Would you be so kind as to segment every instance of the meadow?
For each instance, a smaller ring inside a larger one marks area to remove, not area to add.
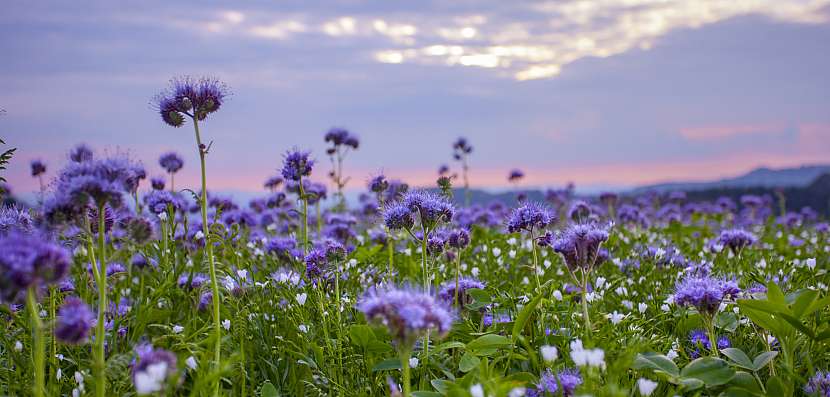
[[[0,348],[0,394],[18,396],[179,396],[549,396],[830,396],[827,251],[830,228],[816,211],[786,212],[783,195],[691,202],[684,193],[577,197],[572,186],[548,191],[544,202],[529,201],[518,189],[513,203],[469,204],[470,142],[462,138],[447,144],[451,165],[440,169],[434,186],[415,187],[381,174],[348,177],[348,154],[361,148],[358,137],[338,127],[321,136],[329,147],[325,154],[291,149],[273,164],[279,173],[264,182],[261,197],[244,204],[210,192],[210,161],[210,120],[222,115],[227,88],[215,79],[176,78],[153,102],[162,127],[193,137],[200,158],[201,186],[180,186],[174,177],[185,165],[177,153],[160,153],[159,163],[168,175],[149,178],[144,166],[123,155],[103,155],[82,143],[71,149],[55,180],[45,181],[37,203],[16,202],[11,185],[0,184],[0,314],[4,328]],[[354,188],[362,177],[366,182],[358,203],[347,203],[343,189]],[[31,176],[42,179],[47,164],[34,160]],[[506,179],[519,182],[524,174],[514,169]],[[18,161],[19,153],[9,153],[3,161]]]

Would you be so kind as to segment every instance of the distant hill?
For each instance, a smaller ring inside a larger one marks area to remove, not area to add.
[[[639,187],[630,191],[634,194],[650,191],[665,192],[675,190],[688,191],[694,191],[723,188],[739,188],[762,187],[766,188],[781,187],[806,187],[824,173],[830,173],[830,165],[805,165],[797,168],[772,169],[764,167],[756,169],[737,177],[708,182],[675,182],[656,184]]]

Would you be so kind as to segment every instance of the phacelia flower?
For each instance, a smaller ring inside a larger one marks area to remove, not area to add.
[[[719,244],[730,248],[734,254],[739,253],[742,249],[755,243],[756,237],[751,233],[742,229],[730,229],[728,230],[723,230],[720,234],[717,240]]]
[[[283,177],[277,176],[273,176],[266,179],[266,180],[263,185],[266,189],[273,190],[277,189],[284,181]]]
[[[816,373],[809,379],[807,383],[804,387],[804,391],[807,393],[814,394],[821,397],[830,397],[830,372],[824,371],[816,371]]]
[[[24,293],[28,288],[57,283],[68,274],[70,263],[69,256],[65,249],[49,242],[40,236],[13,233],[0,239],[0,301],[11,302],[15,300],[19,294]]]
[[[511,182],[516,182],[520,180],[524,177],[524,173],[521,170],[517,169],[512,169],[508,175],[508,181]]]
[[[64,343],[71,344],[82,344],[87,342],[91,330],[95,321],[95,315],[86,303],[76,297],[67,297],[57,314],[56,322],[54,332],[57,339]]]
[[[163,168],[169,173],[173,174],[178,172],[182,168],[184,164],[183,160],[177,153],[173,152],[169,152],[160,156],[159,161],[159,165]]]
[[[160,392],[168,382],[176,377],[178,373],[177,358],[173,353],[163,349],[156,349],[148,345],[143,345],[136,348],[138,360],[133,366],[132,371],[132,378],[138,395],[146,395]]]
[[[95,206],[108,204],[114,208],[119,208],[123,202],[123,193],[131,191],[136,183],[136,169],[134,165],[128,158],[121,156],[69,164],[60,172],[56,181],[54,201],[51,205],[57,208],[70,208],[78,212],[94,203]]]
[[[199,120],[203,120],[210,114],[219,110],[229,93],[227,85],[216,79],[203,77],[197,79],[186,76],[171,79],[168,88],[154,98],[154,104],[164,122],[174,127],[180,127],[185,121],[184,116],[194,117]]]
[[[472,297],[468,296],[467,291],[471,289],[483,289],[487,286],[485,283],[473,278],[462,277],[458,281],[458,299],[462,306],[468,304],[472,303]],[[455,298],[456,290],[456,284],[455,280],[448,280],[442,284],[438,295],[444,302],[452,303]]]
[[[449,222],[452,218],[455,212],[455,208],[446,197],[435,194],[431,192],[418,190],[405,193],[400,202],[407,207],[412,212],[418,214],[421,223],[428,230],[434,229],[440,222]]]
[[[70,152],[69,156],[71,161],[77,163],[89,161],[93,161],[93,153],[92,149],[85,144],[81,143],[74,147]]]
[[[336,127],[331,129],[326,133],[324,138],[325,142],[330,143],[334,146],[347,146],[352,148],[357,149],[359,145],[359,139],[353,134],[343,128]]]
[[[368,189],[372,192],[377,194],[381,194],[385,192],[389,187],[389,183],[384,175],[380,174],[371,178],[368,183]]]
[[[548,370],[540,377],[540,380],[536,387],[527,391],[527,397],[533,397],[559,396],[568,397],[572,397],[577,387],[583,383],[579,370],[573,369],[564,369],[555,374]]]
[[[414,218],[411,211],[405,204],[398,202],[394,202],[385,207],[383,214],[384,222],[389,229],[394,230],[399,230],[403,229],[408,230],[414,226]]]
[[[675,290],[674,299],[675,303],[681,306],[694,307],[701,313],[714,314],[723,300],[732,297],[739,292],[733,282],[729,282],[706,275],[702,276],[694,275],[688,275],[676,285]]]
[[[151,178],[151,186],[153,190],[164,190],[165,188],[165,179],[162,177],[157,177],[159,176]]]
[[[31,176],[36,177],[40,176],[46,172],[46,166],[44,162],[42,160],[36,159],[37,160],[32,160],[30,164],[31,168]]]
[[[594,224],[572,224],[552,242],[553,249],[563,257],[567,265],[570,269],[574,269],[578,268],[589,269],[593,267],[597,260],[601,244],[607,240],[609,236],[607,230]]]
[[[523,231],[532,232],[534,229],[539,230],[543,229],[556,220],[552,212],[543,204],[536,202],[528,202],[513,210],[508,220],[507,225],[508,232],[513,233]]]
[[[457,229],[450,232],[447,237],[447,244],[451,247],[457,249],[463,249],[467,247],[470,243],[470,236],[469,232],[465,229]]]
[[[314,164],[313,160],[309,159],[310,153],[308,152],[304,152],[294,149],[285,154],[281,174],[285,179],[295,181],[300,181],[302,177],[310,175]]]
[[[397,342],[409,347],[413,345],[416,339],[422,336],[429,330],[434,330],[440,335],[447,335],[453,323],[453,314],[447,304],[426,293],[420,292],[412,289],[388,287],[383,289],[371,288],[359,301],[356,308],[365,314],[367,321],[380,323],[388,327],[391,335]]]

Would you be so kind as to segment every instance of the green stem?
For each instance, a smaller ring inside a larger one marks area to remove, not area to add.
[[[321,215],[321,211],[319,198],[316,200],[319,200],[315,203],[316,219],[316,230],[318,238],[322,235],[321,234],[323,222]]]
[[[32,354],[34,369],[33,392],[33,396],[40,397],[44,396],[45,386],[45,358],[44,360],[45,349],[42,331],[42,324],[39,316],[36,299],[36,291],[35,287],[29,287],[27,294],[27,308],[30,314],[33,337],[33,349]]]
[[[411,389],[410,370],[409,362],[411,355],[411,351],[409,348],[405,348],[400,355],[401,359],[402,379],[403,397],[410,397],[411,393]]]
[[[105,244],[106,227],[105,222],[105,208],[104,204],[98,204],[98,264],[93,263],[93,269],[97,268],[98,304],[98,317],[96,327],[95,353],[96,375],[96,397],[102,397],[106,396],[106,371],[104,341],[105,343],[105,314],[107,306],[107,279],[106,272],[107,270]]]
[[[717,340],[715,334],[713,320],[712,316],[704,315],[704,322],[707,329],[708,336],[710,344],[710,350],[711,354],[715,357],[719,357],[719,354],[717,344]]]
[[[209,267],[211,282],[213,314],[213,322],[215,338],[214,351],[214,368],[218,371],[221,366],[221,339],[222,335],[220,313],[220,304],[221,300],[216,273],[216,267],[213,252],[213,246],[210,240],[210,230],[207,217],[207,197],[206,174],[206,165],[205,161],[206,151],[202,145],[197,117],[192,117],[200,159],[201,173],[201,215],[202,219],[205,248],[209,263]],[[220,385],[218,379],[213,383],[213,395],[218,397]]]
[[[460,248],[456,255],[456,275],[455,282],[454,301],[456,305],[461,306],[459,300],[458,302],[460,273],[461,259]]]
[[[583,276],[582,294],[581,301],[582,311],[586,335],[586,336],[590,336],[592,332],[592,328],[589,316],[588,302],[587,295],[587,283],[584,279],[586,278]]]
[[[531,239],[531,243],[533,256],[533,261],[534,265],[533,269],[537,287],[537,289],[541,289],[541,285],[539,277],[538,264],[538,257],[536,245],[531,231],[530,235]]]
[[[57,297],[57,289],[53,286],[49,287],[50,300],[50,311],[49,316],[51,347],[51,353],[49,358],[50,366],[53,371],[57,371],[58,367],[57,358],[57,341],[55,337],[54,328],[56,315]]]
[[[298,183],[300,195],[301,200],[303,205],[303,209],[301,214],[302,226],[302,233],[303,249],[304,255],[308,253],[308,223],[307,219],[308,211],[308,201],[304,189],[302,182],[302,176],[299,177]]]

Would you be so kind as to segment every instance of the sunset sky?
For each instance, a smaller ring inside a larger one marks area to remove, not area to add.
[[[353,188],[361,188],[369,175],[380,171],[415,184],[431,183],[441,163],[452,166],[451,142],[465,135],[473,145],[471,183],[479,187],[504,187],[510,168],[524,169],[528,186],[556,186],[572,181],[585,189],[626,187],[667,180],[705,180],[737,175],[762,165],[776,167],[828,162],[830,139],[830,0],[778,0],[414,1],[339,1],[179,2],[151,1],[5,2],[0,17],[0,109],[0,138],[19,150],[5,176],[19,194],[33,191],[38,183],[29,176],[29,161],[39,157],[47,163],[49,179],[64,164],[69,147],[83,141],[101,153],[127,152],[145,165],[152,176],[162,173],[156,159],[163,151],[176,150],[186,158],[178,186],[197,186],[198,160],[192,129],[166,127],[149,103],[173,75],[212,75],[226,82],[234,93],[222,110],[204,124],[205,139],[215,141],[208,160],[209,187],[222,190],[258,191],[266,177],[276,173],[285,150],[295,146],[312,150],[319,164],[313,176],[322,181],[329,168],[322,137],[331,126],[343,126],[361,137],[361,146],[345,163]]]

